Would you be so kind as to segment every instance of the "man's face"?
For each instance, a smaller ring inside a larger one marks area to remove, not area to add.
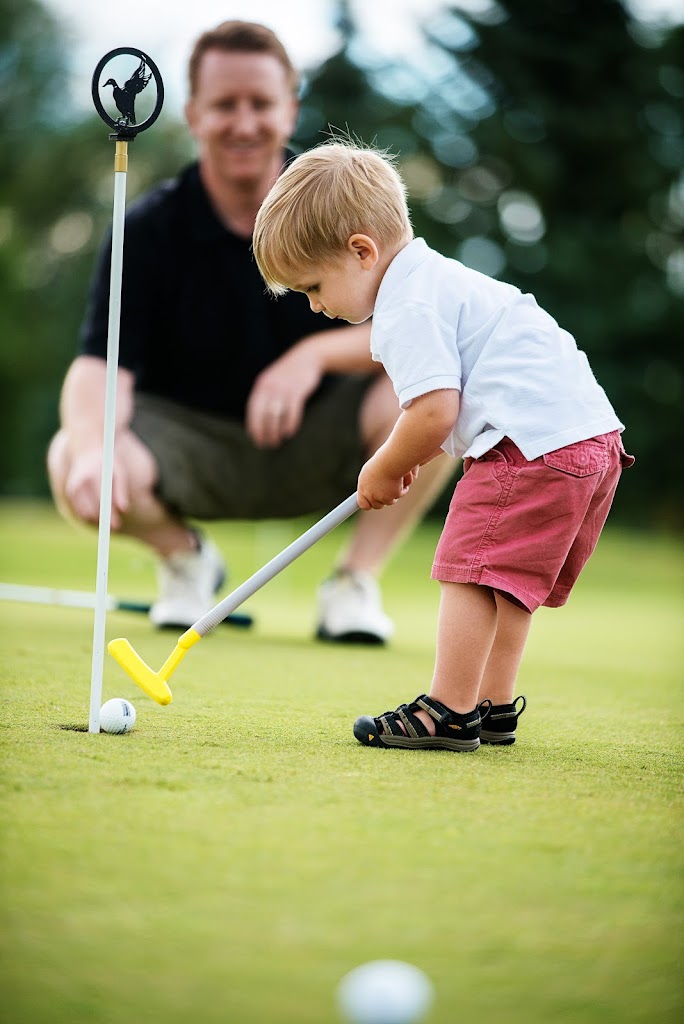
[[[191,132],[198,144],[200,158],[224,184],[242,187],[256,185],[271,176],[294,129],[297,115],[297,103],[291,92],[285,69],[275,56],[261,53],[230,53],[210,49],[203,55],[199,67],[195,93],[186,106],[186,115]]]

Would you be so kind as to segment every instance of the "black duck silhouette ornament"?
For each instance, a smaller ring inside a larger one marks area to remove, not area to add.
[[[152,73],[146,74],[147,68],[145,60],[141,59],[139,66],[121,89],[113,77],[104,83],[104,87],[113,86],[113,98],[117,108],[123,117],[127,125],[136,124],[135,107],[135,100],[138,94],[143,91],[152,77]]]
[[[121,47],[107,53],[99,62],[93,75],[92,84],[92,95],[94,104],[99,115],[116,133],[109,137],[130,140],[153,124],[160,112],[164,101],[164,90],[162,78],[154,61],[142,51],[133,47]],[[104,70],[113,58],[127,56],[138,58],[138,66],[121,87],[114,77],[109,77],[100,85]],[[147,87],[153,78],[156,88],[156,101],[152,113],[141,123],[136,123],[135,103],[137,98]],[[114,118],[105,110],[100,95],[100,90],[112,86],[112,97],[119,116]]]

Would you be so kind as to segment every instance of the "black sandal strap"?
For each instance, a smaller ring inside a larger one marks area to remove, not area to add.
[[[446,706],[427,695],[423,694],[416,698],[412,706],[417,706],[426,712],[439,724],[449,720],[453,714]]]
[[[512,702],[513,707],[517,710],[515,715],[516,721],[524,711],[527,705],[527,701],[525,696],[521,694]],[[518,712],[517,708],[518,701],[522,701],[522,706]]]
[[[374,719],[379,732],[389,735],[402,736],[404,732],[398,723],[396,713],[389,711]]]
[[[477,710],[480,712],[481,722],[484,722],[490,714],[492,710],[493,706],[491,699],[486,698],[481,701],[477,706]]]
[[[394,711],[388,711],[375,719],[378,730],[390,735],[401,736],[405,735],[413,738],[426,737],[430,735],[424,724],[411,712],[420,705],[415,701],[410,704],[402,704]],[[404,729],[399,723],[403,723]]]
[[[485,699],[468,715],[458,715],[445,705],[426,694],[422,694],[409,704],[402,704],[394,711],[387,711],[374,719],[379,734],[416,739],[430,736],[430,732],[413,712],[422,710],[431,716],[436,723],[436,734],[445,736],[450,734],[449,729],[463,728],[462,721],[469,728],[479,727],[482,719],[487,717],[491,708],[491,701]]]
[[[452,724],[455,718],[468,718],[468,725],[472,727],[481,724],[481,720],[488,715],[491,702],[487,700],[480,703],[469,715],[458,715],[445,705],[428,695],[423,694],[416,699],[413,706],[418,707],[427,712],[436,722],[438,727],[446,727]],[[474,715],[477,711],[477,719],[469,718],[470,714]]]
[[[421,721],[417,717],[413,715],[409,709],[415,707],[415,703],[411,705],[400,705],[397,709],[396,714],[401,720],[405,727],[407,735],[416,738],[423,736],[428,736],[429,732]]]
[[[526,699],[522,694],[509,704],[494,705],[490,708],[492,721],[509,720],[514,724],[525,709],[527,704]],[[518,701],[522,701],[522,705],[518,711]]]

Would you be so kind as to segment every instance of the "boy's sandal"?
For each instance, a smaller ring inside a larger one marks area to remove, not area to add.
[[[480,746],[481,707],[489,711],[489,702],[485,701],[473,711],[466,714],[458,714],[426,694],[418,696],[411,704],[402,704],[394,711],[388,711],[377,717],[363,716],[357,719],[354,725],[354,736],[363,744],[369,746],[411,749],[442,749],[456,751],[472,751]],[[435,722],[436,731],[432,736],[414,712],[422,710],[431,716]]]
[[[524,712],[527,705],[526,697],[520,694],[512,703],[501,705],[492,705],[487,720],[487,725],[481,729],[481,743],[499,746],[508,746],[515,743],[515,732],[518,718]]]

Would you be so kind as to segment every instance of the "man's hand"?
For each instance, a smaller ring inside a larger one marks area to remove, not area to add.
[[[318,386],[323,375],[323,370],[313,350],[302,343],[292,348],[262,372],[257,378],[248,400],[246,414],[246,430],[258,448],[276,448],[296,433],[300,426],[306,401]]]
[[[74,515],[80,520],[97,526],[99,521],[102,468],[102,454],[100,445],[74,455],[65,487],[65,497]],[[127,511],[129,503],[128,482],[126,474],[122,466],[118,465],[115,457],[113,469],[112,490],[111,529],[116,530],[120,529],[122,516]]]
[[[364,466],[360,472],[357,485],[359,506],[362,510],[379,509],[387,505],[393,505],[408,492],[409,488],[418,475],[419,467],[415,467],[402,477],[397,478],[389,475],[382,469],[381,460],[376,454]]]
[[[106,361],[98,357],[81,355],[75,359],[66,376],[61,397],[61,418],[68,456],[63,496],[73,513],[79,520],[97,525],[99,521],[102,466],[103,411],[106,389]],[[129,509],[130,489],[128,463],[124,464],[115,448],[113,465],[111,526],[115,531],[121,528],[122,515]],[[120,366],[117,372],[115,436],[120,439],[128,429],[133,413],[134,374]]]

